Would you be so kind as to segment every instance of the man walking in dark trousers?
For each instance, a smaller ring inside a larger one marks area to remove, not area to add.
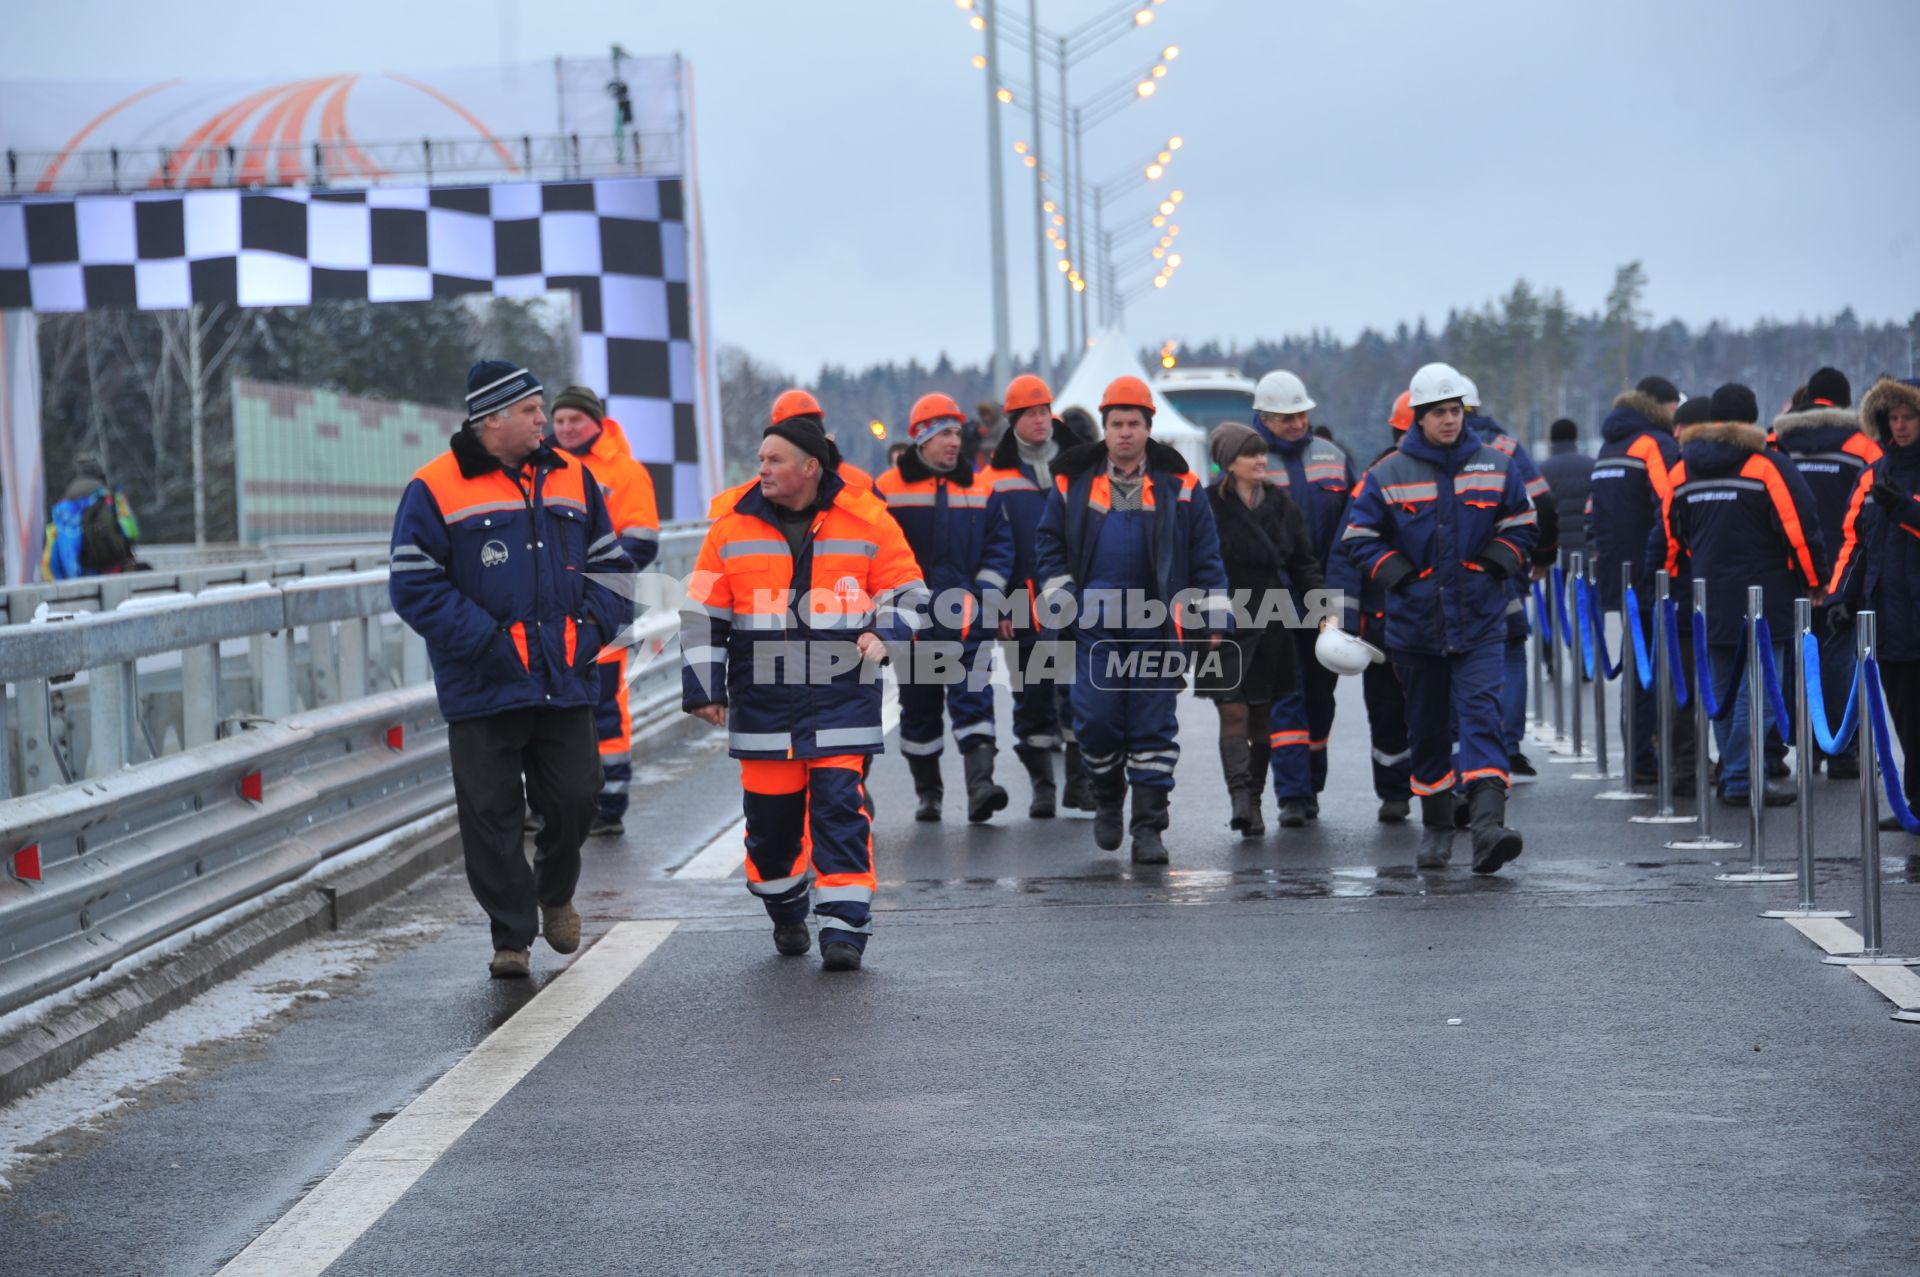
[[[599,687],[595,658],[631,616],[631,604],[596,576],[630,571],[599,490],[580,462],[546,442],[541,382],[508,362],[486,360],[469,371],[465,423],[444,453],[418,470],[401,498],[392,540],[390,594],[396,613],[425,638],[448,736],[459,824],[469,885],[491,921],[494,977],[526,977],[533,935],[542,931],[555,952],[570,953],[580,944],[580,916],[571,903],[602,774],[593,714]],[[524,853],[523,828],[529,794],[543,818],[531,869]]]

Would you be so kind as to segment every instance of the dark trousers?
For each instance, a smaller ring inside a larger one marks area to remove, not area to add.
[[[1412,757],[1408,742],[1405,695],[1393,667],[1387,663],[1370,664],[1361,676],[1371,739],[1373,780],[1376,796],[1384,800],[1407,800],[1410,796],[1409,776]]]
[[[1882,659],[1879,665],[1889,724],[1899,741],[1905,764],[1903,779],[1904,795],[1910,810],[1920,811],[1920,661],[1893,661]],[[1860,718],[1861,730],[1871,730],[1867,712],[1863,705]],[[1876,776],[1871,782],[1877,785],[1879,781]]]
[[[459,827],[470,889],[490,919],[495,949],[528,949],[540,929],[536,905],[557,906],[571,901],[580,872],[580,848],[592,819],[602,776],[592,707],[561,709],[525,709],[449,724],[448,737]],[[530,868],[524,849],[524,824],[529,796],[543,818]]]
[[[1335,715],[1338,676],[1321,664],[1313,652],[1319,633],[1312,629],[1294,631],[1299,679],[1294,690],[1273,700],[1269,719],[1272,728],[1270,763],[1276,799],[1312,799],[1325,788],[1327,772],[1327,745]]]

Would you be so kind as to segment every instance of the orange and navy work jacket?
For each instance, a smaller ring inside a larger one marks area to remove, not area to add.
[[[928,595],[922,572],[903,534],[879,498],[828,473],[797,556],[757,481],[721,493],[708,510],[712,523],[700,551],[681,613],[684,710],[713,704],[727,706],[730,754],[747,759],[801,759],[879,753],[882,746],[881,683],[856,655],[859,635],[872,632],[890,644],[909,642],[924,626]]]
[[[936,603],[934,632],[941,638],[954,637],[953,616],[965,617],[957,632],[963,638],[973,627],[974,605],[990,592],[1006,592],[1012,578],[1015,558],[1013,540],[1003,507],[993,500],[993,487],[962,458],[947,472],[935,472],[926,466],[917,447],[908,449],[894,468],[882,472],[875,480],[874,493],[884,501],[922,567]],[[944,598],[950,590],[968,595],[962,607],[950,612]]]
[[[587,706],[597,702],[596,656],[632,614],[622,586],[632,567],[616,540],[601,494],[578,461],[544,443],[514,474],[504,470],[465,427],[454,435],[451,449],[423,466],[405,489],[395,519],[391,548],[389,592],[396,613],[425,639],[443,718],[450,723],[519,709]]]
[[[1793,598],[1823,588],[1828,560],[1811,490],[1787,455],[1765,449],[1766,434],[1758,425],[1746,423],[1707,423],[1690,429],[1678,463],[1670,473],[1672,487],[1663,511],[1664,541],[1656,536],[1649,544],[1647,572],[1663,566],[1676,581],[1694,577],[1706,581],[1708,643],[1733,647],[1741,641],[1750,585],[1763,587],[1763,610],[1776,645],[1791,638]]]
[[[647,467],[635,459],[623,431],[616,419],[605,418],[599,435],[580,458],[598,485],[619,544],[635,570],[645,570],[658,556],[660,528],[654,485]],[[621,661],[624,649],[610,645],[600,654],[603,664]]]

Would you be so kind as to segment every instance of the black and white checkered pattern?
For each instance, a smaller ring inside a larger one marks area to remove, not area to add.
[[[598,390],[654,478],[662,518],[701,512],[694,350],[690,330],[688,240],[679,179],[619,178],[588,181],[354,190],[198,190],[0,200],[0,308],[58,312],[122,306],[161,310],[219,302],[248,306],[298,306],[326,300],[419,301],[475,293],[514,296],[569,289],[580,299],[579,381]]]

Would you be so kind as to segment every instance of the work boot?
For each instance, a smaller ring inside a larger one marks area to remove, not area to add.
[[[1456,832],[1453,821],[1453,796],[1449,793],[1421,796],[1422,832],[1416,862],[1418,869],[1433,870],[1445,868],[1450,862],[1452,843]]]
[[[1453,823],[1456,830],[1464,831],[1470,828],[1471,823],[1469,803],[1465,792],[1455,791],[1452,796],[1454,804],[1453,811]]]
[[[578,948],[581,935],[581,916],[571,902],[553,907],[542,906],[542,933],[550,947],[558,954],[571,954]]]
[[[1764,772],[1766,777],[1771,780],[1780,780],[1792,777],[1793,771],[1783,757],[1770,754],[1766,759]]]
[[[1132,836],[1131,857],[1134,864],[1162,865],[1168,862],[1168,852],[1160,835],[1170,824],[1169,805],[1170,791],[1167,787],[1135,784],[1132,788],[1132,807],[1130,827]]]
[[[906,755],[919,805],[914,816],[917,822],[937,822],[941,820],[941,805],[944,793],[940,770],[940,755]]]
[[[614,836],[623,835],[625,831],[624,824],[621,818],[596,816],[590,825],[588,832],[590,836]]]
[[[1524,752],[1516,752],[1509,755],[1509,771],[1511,775],[1518,777],[1522,776],[1532,778],[1538,775],[1536,767]]]
[[[773,937],[777,952],[784,956],[800,956],[806,954],[811,947],[811,935],[805,919],[798,921],[774,924]]]
[[[1257,836],[1250,827],[1259,819],[1257,810],[1259,794],[1249,770],[1250,747],[1245,735],[1222,736],[1219,741],[1219,750],[1231,807],[1229,827],[1247,837]]]
[[[489,965],[489,975],[495,979],[517,979],[530,977],[530,949],[496,949]]]
[[[1857,780],[1860,775],[1857,758],[1851,755],[1842,754],[1828,756],[1825,760],[1828,780]]]
[[[1377,819],[1379,823],[1394,824],[1406,823],[1410,815],[1410,801],[1406,798],[1396,797],[1382,799],[1378,808]]]
[[[1306,816],[1309,821],[1318,821],[1320,814],[1320,805],[1317,795],[1304,799]]]
[[[862,962],[862,950],[854,944],[843,941],[834,941],[822,945],[822,970],[828,972],[846,972],[859,970]]]
[[[1279,804],[1279,825],[1283,828],[1300,828],[1305,826],[1310,818],[1307,800],[1296,798],[1283,799]]]
[[[1050,819],[1055,817],[1057,792],[1050,749],[1019,745],[1014,751],[1028,772],[1032,786],[1032,796],[1028,816],[1033,819]]]
[[[1507,797],[1507,787],[1497,780],[1483,780],[1475,785],[1469,793],[1474,854],[1472,869],[1475,874],[1490,875],[1521,854],[1523,843],[1519,833],[1504,826]]]
[[[1089,788],[1095,803],[1094,833],[1097,847],[1107,852],[1119,849],[1124,833],[1124,809],[1126,794],[1126,780],[1123,766],[1116,766],[1110,772],[1089,774]]]
[[[968,803],[968,820],[973,823],[984,823],[994,814],[1008,806],[1009,798],[1005,790],[993,782],[994,749],[990,744],[966,751],[962,756]]]
[[[1079,747],[1076,742],[1068,742],[1065,747],[1064,769],[1065,777],[1060,804],[1065,810],[1093,811],[1095,807],[1088,783],[1088,776],[1083,764]]]
[[[1792,805],[1798,801],[1797,786],[1794,782],[1769,775],[1763,785],[1763,801],[1765,806],[1775,807]]]

